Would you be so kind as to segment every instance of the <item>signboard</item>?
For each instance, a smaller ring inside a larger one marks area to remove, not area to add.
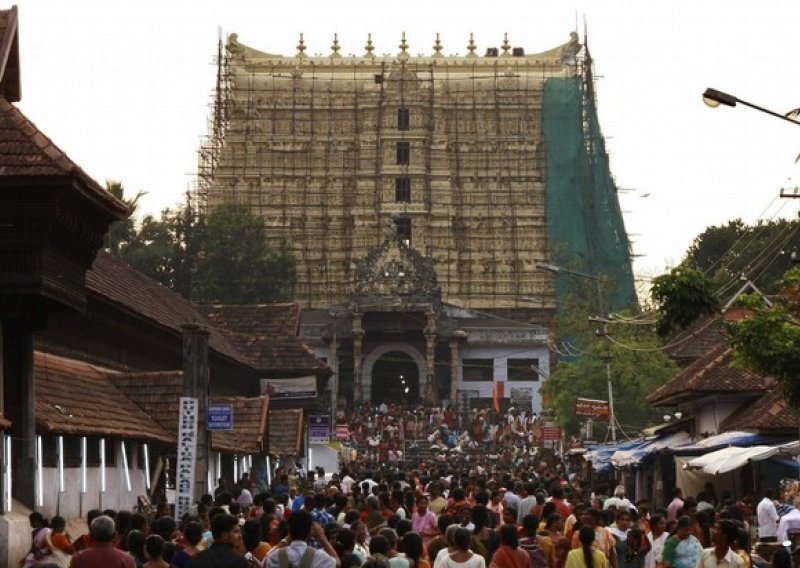
[[[533,388],[512,387],[510,391],[511,404],[519,411],[528,412],[533,412]]]
[[[608,401],[582,398],[576,399],[576,407],[575,409],[576,415],[593,418],[607,418],[610,414]]]
[[[228,431],[233,430],[233,407],[229,404],[209,404],[207,414],[207,430],[217,430]]]
[[[543,426],[541,429],[542,437],[543,441],[556,441],[561,439],[561,432],[559,428],[554,426]]]
[[[308,434],[308,440],[309,444],[327,444],[330,439],[330,420],[328,415],[309,415]]]
[[[179,428],[177,442],[176,477],[175,516],[176,521],[181,521],[185,513],[189,511],[194,499],[194,482],[197,442],[197,421],[198,399],[189,397],[181,397],[179,403]]]
[[[280,400],[312,399],[317,397],[316,376],[301,377],[288,379],[261,379],[261,390],[264,392],[269,389],[270,398]]]

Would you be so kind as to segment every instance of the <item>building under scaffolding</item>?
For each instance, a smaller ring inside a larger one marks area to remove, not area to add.
[[[308,56],[302,36],[293,57],[265,53],[241,44],[233,33],[220,56],[217,96],[209,138],[201,150],[199,192],[203,203],[212,208],[226,202],[244,203],[263,219],[272,248],[288,247],[298,262],[297,300],[304,306],[303,336],[338,372],[332,395],[346,401],[489,398],[494,383],[520,403],[540,409],[539,378],[549,370],[547,331],[563,283],[535,267],[537,262],[556,261],[574,269],[604,275],[617,285],[611,306],[633,305],[635,300],[628,243],[595,114],[588,53],[573,33],[570,41],[550,51],[529,55],[505,39],[499,48],[488,48],[481,57],[471,36],[464,56],[445,56],[438,35],[431,56],[411,56],[404,33],[397,55],[378,56],[369,37],[363,57],[343,56],[337,37],[328,56]]]

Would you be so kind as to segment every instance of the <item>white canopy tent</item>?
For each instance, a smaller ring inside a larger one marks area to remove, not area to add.
[[[743,467],[749,462],[760,461],[767,459],[782,452],[797,452],[798,442],[793,443],[778,446],[730,447],[724,448],[689,460],[685,467],[692,469],[698,469],[708,474],[715,475],[727,473]]]

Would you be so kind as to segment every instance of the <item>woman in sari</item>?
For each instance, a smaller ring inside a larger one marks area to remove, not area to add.
[[[51,550],[47,543],[47,538],[51,531],[46,520],[40,512],[34,512],[29,515],[29,522],[32,529],[32,540],[29,552],[21,562],[22,568],[28,568],[33,567],[48,560],[51,555]]]
[[[512,525],[502,525],[499,530],[499,535],[500,545],[492,557],[489,568],[530,568],[532,563],[530,554],[527,552],[518,548],[519,541],[516,528]]]

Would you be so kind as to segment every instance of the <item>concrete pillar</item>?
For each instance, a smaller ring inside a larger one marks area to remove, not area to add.
[[[428,311],[426,314],[427,323],[424,334],[426,339],[426,352],[427,374],[424,395],[425,401],[430,404],[436,404],[438,396],[435,386],[435,348],[437,336],[436,331],[436,322],[437,320],[435,311]]]
[[[354,353],[353,357],[354,373],[354,399],[356,404],[360,403],[364,401],[362,370],[362,346],[364,331],[361,325],[361,314],[354,313],[352,325],[353,347]]]
[[[209,383],[208,346],[209,332],[197,324],[186,324],[182,326],[183,338],[183,366],[184,396],[196,398],[198,402],[198,425],[197,448],[195,468],[194,499],[198,501],[201,495],[210,492],[208,484],[210,436],[207,430],[207,415],[209,392]]]
[[[23,319],[5,319],[2,324],[3,329],[0,359],[2,365],[3,415],[12,422],[12,483],[13,497],[30,509],[35,509],[36,451],[36,429],[34,404],[33,327]]]
[[[450,399],[451,405],[456,406],[458,401],[457,401],[459,381],[459,369],[460,365],[459,344],[458,340],[452,340],[449,342],[450,354],[450,376],[451,380],[450,387]]]

